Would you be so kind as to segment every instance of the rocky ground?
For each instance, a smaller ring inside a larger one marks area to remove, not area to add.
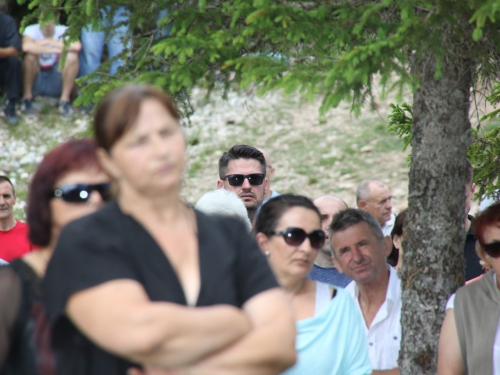
[[[402,143],[395,135],[387,133],[387,116],[392,98],[384,99],[376,98],[377,110],[372,110],[366,106],[358,119],[351,113],[348,106],[341,106],[320,117],[318,109],[320,102],[303,102],[293,97],[284,97],[278,92],[259,97],[247,92],[231,93],[225,101],[219,93],[214,93],[210,99],[206,99],[204,91],[198,89],[192,94],[195,111],[185,128],[188,141],[188,160],[183,195],[187,201],[194,203],[203,193],[216,187],[217,175],[217,162],[222,152],[237,143],[244,143],[264,148],[270,153],[276,172],[271,188],[280,192],[293,192],[303,194],[313,198],[322,194],[335,194],[342,198],[352,207],[355,203],[355,187],[364,178],[376,177],[384,181],[392,188],[395,211],[405,206],[407,201],[408,169],[405,153],[401,151]],[[9,175],[16,184],[19,198],[16,208],[17,215],[22,218],[26,197],[26,190],[31,176],[42,156],[51,148],[70,137],[88,133],[90,117],[77,111],[75,118],[71,123],[60,120],[55,109],[46,107],[35,119],[24,119],[16,128],[8,127],[0,117],[0,172]]]

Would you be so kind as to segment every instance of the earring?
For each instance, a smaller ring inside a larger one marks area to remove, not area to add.
[[[266,257],[269,257],[270,253],[269,251],[265,251],[264,253]]]

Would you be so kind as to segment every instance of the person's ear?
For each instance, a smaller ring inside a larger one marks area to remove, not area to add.
[[[120,178],[121,174],[119,169],[115,162],[108,152],[102,148],[97,148],[96,155],[98,160],[104,172],[108,174],[111,178],[116,180]]]
[[[402,239],[400,235],[395,234],[392,239],[392,242],[395,248],[400,249],[401,249],[401,241]]]
[[[390,236],[385,236],[383,240],[384,250],[384,254],[386,258],[389,256],[392,251],[392,240]]]
[[[472,183],[471,188],[471,196],[473,197],[475,193],[476,187],[475,183]]]
[[[362,210],[365,210],[366,209],[367,201],[365,200],[359,200],[358,204],[358,208]]]
[[[222,189],[223,187],[224,182],[223,181],[219,179],[217,182],[217,189]]]
[[[267,255],[269,252],[269,243],[268,238],[264,233],[260,232],[256,234],[255,238],[258,245],[262,252]]]
[[[264,184],[264,194],[266,194],[268,190],[268,180],[266,176]]]

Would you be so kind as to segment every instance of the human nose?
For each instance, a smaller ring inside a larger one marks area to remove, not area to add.
[[[244,178],[242,186],[242,188],[247,190],[251,188],[251,185],[248,178]]]
[[[94,191],[91,192],[89,198],[87,202],[88,203],[97,207],[103,205],[104,201],[100,193],[99,192],[94,190]]]
[[[351,250],[351,252],[352,258],[354,262],[359,263],[363,260],[363,256],[360,250],[356,248],[355,248]]]

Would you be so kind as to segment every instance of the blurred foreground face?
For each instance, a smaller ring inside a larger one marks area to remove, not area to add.
[[[141,104],[139,113],[136,123],[119,139],[113,145],[110,152],[112,158],[108,158],[107,168],[117,181],[121,189],[127,189],[146,197],[155,197],[162,196],[167,192],[180,187],[185,163],[185,140],[181,129],[177,121],[164,106],[157,99],[145,99]]]
[[[50,205],[52,216],[52,224],[54,229],[58,231],[71,221],[92,213],[103,205],[104,201],[99,192],[94,190],[89,195],[86,201],[78,202],[68,202],[61,197],[52,199]],[[105,183],[109,183],[109,177],[101,170],[94,167],[67,173],[57,180],[54,189],[69,187],[73,185],[82,184],[89,184],[91,185]],[[86,191],[80,193],[81,197],[86,197]]]

